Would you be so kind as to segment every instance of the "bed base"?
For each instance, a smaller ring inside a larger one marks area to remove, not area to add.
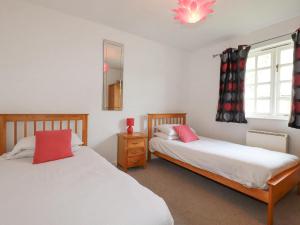
[[[254,188],[248,188],[244,186],[237,182],[231,180],[222,176],[216,174],[193,166],[189,164],[173,158],[167,155],[155,151],[152,153],[148,150],[148,161],[152,160],[151,159],[151,154],[153,154],[158,157],[166,160],[187,169],[195,173],[205,177],[221,184],[225,186],[252,197],[267,204],[268,205],[267,220],[267,225],[273,225],[274,211],[275,204],[281,199],[290,191],[297,186],[297,192],[300,196],[300,164],[286,170],[270,179],[268,182],[269,190],[265,190]],[[164,119],[177,118],[180,124],[186,124],[186,113],[177,113],[175,114],[148,114],[148,141],[152,138],[153,130],[157,124],[162,124],[164,120],[168,122],[165,123],[174,123]]]

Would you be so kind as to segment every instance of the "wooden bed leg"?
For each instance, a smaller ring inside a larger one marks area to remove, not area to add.
[[[273,225],[274,208],[274,186],[270,185],[269,186],[269,195],[268,204],[267,221],[267,225]]]
[[[267,221],[267,225],[273,225],[273,220],[274,208],[274,204],[271,202],[269,202],[268,205],[268,210]]]

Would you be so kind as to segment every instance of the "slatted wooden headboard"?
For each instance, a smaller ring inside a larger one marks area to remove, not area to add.
[[[153,131],[154,129],[157,125],[166,124],[186,124],[186,113],[166,113],[164,114],[148,114],[148,138],[151,139],[153,135]]]
[[[154,128],[158,125],[165,124],[181,124],[185,125],[186,123],[186,113],[165,113],[163,114],[148,114],[148,162],[151,158],[151,153],[149,150],[149,142],[153,135]]]
[[[55,129],[55,124],[57,123],[59,124],[58,129],[61,130],[66,128],[71,129],[71,122],[74,123],[74,128],[72,132],[79,133],[79,122],[81,125],[81,131],[82,141],[84,145],[87,145],[88,121],[88,114],[0,114],[0,155],[7,151],[7,124],[12,122],[13,126],[13,132],[12,130],[13,140],[14,144],[16,144],[19,137],[18,126],[21,122],[23,125],[23,137],[29,136],[28,135],[29,128],[28,124],[33,122],[33,134],[39,129],[38,123],[42,123],[42,130],[49,130],[49,128],[47,128],[47,124],[50,123],[50,131]],[[65,122],[67,123],[66,127],[62,127]]]

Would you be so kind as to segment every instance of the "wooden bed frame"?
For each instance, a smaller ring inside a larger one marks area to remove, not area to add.
[[[268,181],[269,190],[265,190],[253,188],[248,188],[244,186],[237,182],[231,180],[224,177],[202,169],[193,166],[189,164],[173,158],[167,155],[154,151],[152,154],[156,156],[164,159],[187,169],[193,172],[208,178],[221,184],[252,197],[265,203],[268,205],[267,225],[273,225],[273,220],[274,208],[275,204],[287,194],[292,189],[297,186],[298,190],[298,195],[300,195],[300,163],[297,165],[273,177]],[[174,113],[172,114],[148,114],[148,142],[153,136],[153,132],[156,126],[162,124],[186,124],[186,113]],[[148,147],[148,161],[152,160],[151,159],[151,154]]]
[[[81,127],[82,131],[81,132],[83,145],[87,145],[88,121],[88,114],[0,114],[0,156],[7,151],[7,123],[13,123],[13,141],[15,145],[20,137],[20,132],[18,132],[18,125],[23,122],[23,137],[27,137],[29,129],[29,123],[33,123],[33,134],[38,130],[38,123],[42,123],[42,130],[47,130],[47,122],[50,122],[50,130],[55,130],[55,123],[58,122],[59,124],[59,130],[68,128],[69,130],[71,127],[71,121],[74,121],[74,128],[73,132],[77,133],[78,135],[79,121],[81,121]],[[67,124],[66,128],[62,126],[65,121]]]

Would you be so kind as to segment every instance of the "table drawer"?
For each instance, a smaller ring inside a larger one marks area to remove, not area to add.
[[[146,154],[145,151],[144,147],[140,148],[128,148],[128,156],[131,157],[142,155],[145,155]]]
[[[129,139],[127,143],[127,147],[130,148],[141,148],[145,147],[144,139],[135,139],[131,140]]]
[[[128,167],[132,167],[144,165],[145,157],[143,156],[137,156],[133,157],[129,157],[128,160]]]

